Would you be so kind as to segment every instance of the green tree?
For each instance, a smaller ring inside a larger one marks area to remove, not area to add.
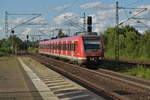
[[[62,32],[61,28],[58,33],[57,39],[58,38],[68,37],[68,35]]]
[[[145,32],[142,38],[142,46],[141,44],[142,52],[142,56],[147,57],[145,58],[150,58],[150,30],[149,30],[145,31]]]
[[[140,55],[139,51],[140,41],[140,36],[141,36],[137,30],[133,27],[126,25],[128,26],[123,26],[118,28],[119,37],[119,41],[120,55],[121,57],[125,57],[132,58],[136,57]],[[115,52],[115,46],[117,42],[116,37],[117,32],[117,28],[115,27],[111,27],[113,28],[108,28],[104,33],[103,35],[105,48],[105,55],[108,56],[114,57],[115,55],[114,56]]]

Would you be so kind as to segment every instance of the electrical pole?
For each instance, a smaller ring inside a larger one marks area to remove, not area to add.
[[[7,38],[8,36],[8,13],[9,12],[5,11],[5,34]]]
[[[83,18],[83,31],[86,32],[86,16],[84,11]]]
[[[71,36],[70,27],[69,25],[68,27],[68,32],[69,36]]]
[[[12,42],[11,40],[12,44],[12,54],[16,53],[15,52],[14,48],[15,50],[14,45],[15,47],[14,42],[14,30],[11,30],[12,36],[11,34]]]
[[[115,40],[115,60],[118,61],[119,61],[119,10],[118,12],[119,9],[118,2],[116,2],[116,27]]]

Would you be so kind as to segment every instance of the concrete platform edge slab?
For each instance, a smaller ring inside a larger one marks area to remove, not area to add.
[[[59,98],[54,95],[51,91],[39,77],[25,64],[21,59],[21,58],[18,57],[18,59],[21,64],[23,68],[26,72],[28,76],[29,76],[35,87],[36,87],[43,99],[44,100],[59,100]]]

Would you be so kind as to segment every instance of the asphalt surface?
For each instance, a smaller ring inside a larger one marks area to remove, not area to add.
[[[42,100],[42,98],[34,86],[30,79],[21,66],[16,57],[0,57],[0,100]]]

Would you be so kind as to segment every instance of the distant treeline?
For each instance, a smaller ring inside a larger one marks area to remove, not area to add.
[[[30,50],[34,50],[30,48],[37,48],[38,44],[37,40],[36,42],[26,41],[28,40],[23,41],[18,37],[15,35],[12,36],[12,35],[6,39],[1,39],[0,42],[0,56],[6,56],[12,54],[14,54],[16,51],[21,50],[25,50],[29,49]]]
[[[146,60],[150,60],[150,30],[148,30],[143,33],[142,34],[137,31],[134,27],[128,26],[123,26],[118,29],[119,37],[119,42],[120,54],[120,58],[135,59]],[[117,42],[115,38],[115,36],[117,29],[118,28],[114,27],[112,28],[108,28],[104,33],[102,36],[103,36],[105,49],[105,56],[109,57],[114,58],[115,54],[115,45]]]
[[[128,26],[123,26],[118,29],[119,37],[119,42],[120,54],[120,58],[137,59],[145,60],[149,60],[150,62],[150,30],[148,30],[143,33],[142,34],[137,31],[134,27]],[[27,50],[27,49],[31,51],[36,51],[38,50],[34,48],[38,48],[38,41],[33,42],[29,41],[23,41],[15,35],[11,36],[7,39],[4,39],[0,40],[0,56],[10,54],[16,50]],[[111,27],[113,28],[108,28],[102,35],[104,41],[105,55],[107,57],[115,58],[115,46],[117,42],[115,38],[116,32],[117,31],[116,27]],[[57,37],[59,38],[66,37],[66,34],[65,34],[60,30]]]

